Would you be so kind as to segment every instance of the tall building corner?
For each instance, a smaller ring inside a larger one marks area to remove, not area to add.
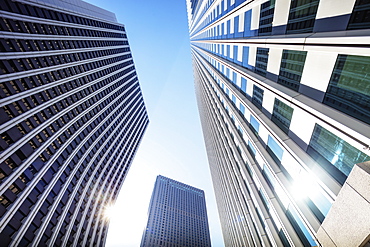
[[[366,221],[350,221],[350,217],[368,219],[369,203],[360,199],[367,198],[370,187],[368,170],[361,163],[370,161],[370,78],[370,51],[369,47],[370,29],[369,15],[370,5],[365,1],[347,0],[335,5],[331,0],[310,0],[306,1],[284,0],[259,0],[255,1],[233,0],[187,0],[188,20],[196,93],[211,173],[226,246],[368,246],[370,228]],[[351,191],[358,177],[362,179],[361,189]],[[357,204],[347,203],[352,197],[359,200]],[[348,240],[357,238],[354,245],[348,245]],[[340,237],[341,229],[347,232]],[[343,239],[348,234],[354,238]],[[342,228],[335,228],[339,224],[343,224]]]
[[[0,184],[0,246],[105,246],[108,227],[108,222],[104,217],[104,208],[115,201],[149,121],[133,61],[124,25],[118,23],[113,13],[79,0],[1,0],[0,7]]]

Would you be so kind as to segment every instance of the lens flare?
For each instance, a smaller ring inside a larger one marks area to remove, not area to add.
[[[312,197],[316,194],[318,189],[316,183],[314,183],[314,179],[307,172],[301,171],[300,173],[294,181],[293,184],[292,189],[292,193],[294,197],[298,200],[302,200],[308,197]]]
[[[114,217],[115,213],[115,206],[114,204],[110,204],[104,207],[103,215],[103,218],[108,221]]]

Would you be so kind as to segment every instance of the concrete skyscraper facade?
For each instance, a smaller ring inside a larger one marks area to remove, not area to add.
[[[148,222],[143,235],[141,245],[143,247],[153,247],[157,246],[178,247],[194,246],[205,247],[211,246],[208,223],[206,205],[204,191],[160,175],[158,175],[156,180],[150,203],[148,214]]]
[[[124,26],[118,23],[113,13],[79,0],[1,0],[0,7],[0,160],[0,246],[104,246],[109,222],[104,217],[104,208],[115,201],[149,121],[129,47]]]
[[[370,217],[370,175],[370,106],[370,51],[369,47],[370,33],[370,5],[368,1],[356,0],[335,1],[329,0],[257,0],[253,1],[235,0],[187,0],[187,6],[196,92],[211,172],[226,246],[360,246],[369,244],[370,223],[361,219]]]

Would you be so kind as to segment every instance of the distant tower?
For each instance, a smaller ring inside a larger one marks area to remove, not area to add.
[[[200,247],[207,246],[211,246],[205,200],[205,196],[203,191],[193,187],[159,175],[157,177],[149,208],[147,226],[144,232],[141,244],[142,247],[152,247],[159,246],[178,247],[195,246]]]
[[[0,246],[104,246],[109,223],[103,218],[104,207],[115,201],[149,121],[137,77],[124,26],[118,23],[113,13],[79,0],[60,0],[56,1],[44,0],[1,0],[0,7],[0,181]]]

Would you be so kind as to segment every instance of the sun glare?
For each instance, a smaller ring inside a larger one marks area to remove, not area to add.
[[[104,219],[108,221],[114,217],[115,213],[115,206],[114,204],[110,204],[106,206],[105,206],[103,214]]]
[[[313,179],[309,174],[305,172],[301,172],[297,178],[293,183],[292,189],[292,193],[295,198],[299,200],[301,200],[311,196],[314,196],[317,191],[317,187],[315,183],[313,183]]]

